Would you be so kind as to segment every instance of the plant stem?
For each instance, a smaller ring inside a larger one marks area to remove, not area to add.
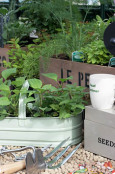
[[[39,93],[40,106],[41,108],[42,106],[42,104],[43,98],[41,93]]]
[[[83,24],[80,28],[80,32],[79,43],[79,50],[81,47],[82,40],[81,42],[82,36],[82,29],[84,25],[88,12],[89,14],[90,8],[91,7],[87,8],[87,10],[85,16],[83,20]]]
[[[72,6],[72,0],[69,1],[70,7],[70,12],[71,22],[72,32],[72,36],[73,46],[73,50],[74,48],[74,23],[73,19]]]

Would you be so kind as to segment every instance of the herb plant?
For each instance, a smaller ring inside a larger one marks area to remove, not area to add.
[[[52,86],[51,84],[43,85],[41,80],[37,79],[30,79],[28,80],[30,87],[34,90],[30,90],[29,95],[29,97],[24,101],[28,103],[28,108],[33,116],[36,117],[52,117],[67,118],[73,115],[74,116],[75,116],[81,112],[84,108],[84,103],[83,96],[85,95],[84,91],[83,93],[84,87],[78,86],[75,85],[77,84],[66,85],[64,88],[64,81],[65,83],[68,79],[72,79],[72,77],[71,77],[64,79],[58,79],[58,77],[56,74],[52,73],[43,74],[43,75],[55,81],[57,85],[57,87]],[[36,97],[33,97],[33,93],[34,95]]]
[[[35,28],[30,25],[32,24],[28,23],[22,23],[21,21],[17,20],[14,22],[10,22],[10,21],[4,24],[4,30],[2,36],[4,40],[4,44],[8,44],[8,40],[9,42],[10,40],[15,38],[19,38],[19,44],[22,45],[23,45],[27,42],[28,42],[27,40],[29,39],[29,35]]]
[[[25,80],[25,78],[24,77],[20,77],[12,80],[9,79],[16,73],[16,68],[10,68],[12,69],[7,69],[3,71],[2,72],[2,77],[0,79],[0,119],[2,119],[7,116],[9,116],[13,117],[18,116],[18,106],[20,91],[23,84]]]
[[[11,44],[11,48],[8,53],[10,62],[4,62],[6,67],[9,68],[16,68],[17,70],[16,75],[15,73],[15,77],[25,76],[26,78],[30,78],[39,77],[39,61],[40,55],[39,57],[40,51],[40,49],[38,43],[39,40],[34,40],[34,42],[33,44],[29,44],[26,48],[21,47],[19,44],[19,39],[17,38],[18,39],[13,39],[10,41],[8,42]]]
[[[43,75],[55,81],[57,85],[57,87],[52,86],[54,85],[49,84],[43,85],[41,80],[33,78],[34,79],[28,79],[29,85],[30,85],[30,89],[28,90],[25,88],[22,89],[22,85],[23,85],[25,81],[25,77],[19,77],[12,80],[11,81],[11,78],[13,74],[13,77],[16,72],[16,68],[9,68],[11,69],[7,69],[2,72],[2,77],[0,80],[0,96],[1,94],[0,101],[0,119],[2,119],[7,116],[13,117],[17,117],[18,115],[19,98],[20,94],[26,94],[28,98],[24,99],[27,104],[27,116],[42,117],[52,117],[67,118],[71,116],[75,116],[80,113],[81,113],[84,108],[84,104],[85,102],[83,98],[85,94],[84,89],[84,87],[78,86],[76,86],[76,84],[64,86],[64,82],[65,82],[73,77],[69,77],[65,79],[58,79],[57,75],[53,73],[48,73]]]
[[[24,17],[28,17],[30,22],[31,22],[34,27],[39,31],[43,29],[46,29],[48,33],[56,33],[56,29],[59,28],[61,28],[64,32],[63,28],[64,30],[63,22],[66,21],[76,19],[77,21],[79,17],[81,17],[80,13],[78,10],[77,6],[72,5],[73,2],[77,4],[78,3],[81,1],[77,0],[71,0],[67,1],[63,0],[42,0],[35,0],[31,1],[31,6],[29,0],[24,0],[21,5],[20,11],[21,10],[23,11],[23,15]],[[70,14],[70,12],[73,8],[73,13]],[[84,0],[82,0],[83,3]],[[70,7],[71,5],[71,9]]]
[[[112,56],[106,48],[103,41],[101,40],[97,40],[93,41],[89,44],[83,48],[81,49],[84,54],[85,61],[90,64],[105,65],[107,65],[109,62],[109,60]]]

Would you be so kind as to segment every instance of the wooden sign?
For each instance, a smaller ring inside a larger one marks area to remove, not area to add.
[[[71,76],[73,76],[73,80],[68,80],[67,83],[70,84],[75,83],[79,86],[83,86],[88,88],[89,86],[89,78],[90,74],[102,74],[100,73],[107,74],[111,74],[115,75],[115,68],[113,67],[102,66],[98,65],[94,65],[85,63],[75,62],[59,59],[51,58],[49,63],[48,64],[46,68],[43,68],[43,64],[41,64],[40,79],[46,84],[53,83],[55,85],[54,81],[51,80],[43,76],[42,73],[54,73],[58,74],[59,78],[65,78]]]

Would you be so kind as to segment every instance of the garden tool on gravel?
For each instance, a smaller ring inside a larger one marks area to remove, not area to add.
[[[47,160],[55,154],[59,149],[69,138],[68,138],[64,140],[48,154],[45,156],[43,156],[43,153],[41,149],[34,150],[33,154],[30,152],[28,152],[26,156],[26,161],[25,159],[15,163],[2,166],[0,166],[0,174],[10,174],[20,170],[23,170],[26,166],[27,174],[32,174],[32,171],[34,171],[34,173],[33,174],[38,174],[41,170],[45,170],[46,168],[51,169],[55,169],[60,167],[73,155],[80,146],[82,144],[77,145],[72,152],[71,152],[60,162],[56,165],[53,165],[56,161],[60,159],[62,156],[68,149],[72,144],[70,144],[66,147],[56,156],[51,160],[47,162]],[[8,150],[7,152],[4,153],[8,153]],[[7,169],[8,167],[8,171]]]
[[[15,157],[15,161],[19,161],[24,159],[25,157],[26,159],[26,154],[21,156],[20,157],[15,154],[14,152],[19,152],[30,149],[33,150],[33,155],[35,152],[35,147],[33,146],[27,146],[22,148],[9,150],[10,149],[5,149],[7,148],[3,146],[0,150],[0,155],[4,155],[5,154],[10,153]],[[42,150],[43,152],[51,146],[51,144],[50,144],[45,147],[41,148],[41,152]]]
[[[43,151],[42,153],[41,149],[36,149],[33,154],[29,152],[27,153],[26,160],[25,159],[17,162],[11,163],[7,165],[0,166],[0,174],[12,174],[19,171],[25,169],[26,167],[27,174],[40,174],[41,170],[42,172],[46,167],[45,168],[46,164],[43,157]]]

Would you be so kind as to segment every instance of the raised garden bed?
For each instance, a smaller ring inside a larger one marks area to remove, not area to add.
[[[64,78],[71,76],[73,76],[73,80],[68,80],[67,82],[68,84],[75,83],[80,86],[89,87],[89,78],[90,74],[98,74],[102,73],[107,74],[111,74],[115,75],[115,69],[114,67],[110,67],[97,65],[84,63],[76,62],[69,61],[60,59],[51,58],[49,63],[48,64],[46,68],[43,67],[43,65],[41,65],[41,70],[40,77],[42,81],[46,84],[53,83],[53,81],[41,75],[45,72],[54,73],[58,74],[59,77]]]

